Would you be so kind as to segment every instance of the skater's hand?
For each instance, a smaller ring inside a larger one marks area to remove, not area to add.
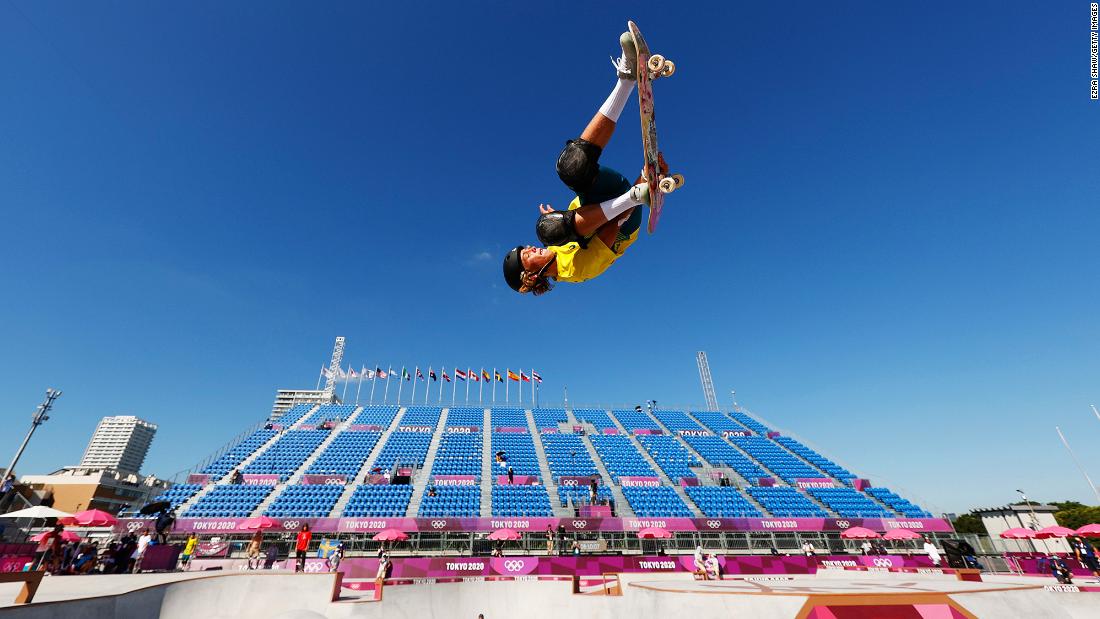
[[[547,204],[540,204],[539,209],[541,214],[548,214],[554,212],[554,210],[551,205]]]

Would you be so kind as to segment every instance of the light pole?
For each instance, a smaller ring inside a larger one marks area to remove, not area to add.
[[[733,409],[736,411],[738,407],[736,399],[736,391],[731,389],[730,394],[731,392],[731,397],[733,404]]]
[[[54,401],[63,394],[61,391],[52,388],[48,388],[46,392],[46,398],[37,408],[32,418],[32,426],[5,472],[5,474],[13,474],[14,469],[34,432],[37,427],[49,419],[48,413],[51,409]]]
[[[1100,420],[1100,412],[1095,405],[1089,405],[1092,409],[1098,420]]]
[[[1031,515],[1032,526],[1030,527],[1033,531],[1037,531],[1039,527],[1039,523],[1037,517],[1031,504],[1023,490],[1019,489],[1015,489],[1020,495],[1028,509]],[[1049,546],[1046,551],[1049,553]],[[1034,540],[1032,540],[1033,546],[1034,548]]]

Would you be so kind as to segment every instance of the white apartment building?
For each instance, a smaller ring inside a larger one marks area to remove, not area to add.
[[[272,420],[277,420],[288,410],[298,404],[327,404],[340,403],[339,397],[334,395],[330,397],[327,397],[324,390],[304,390],[278,389],[276,396],[271,417]]]
[[[80,468],[101,469],[113,469],[124,472],[139,473],[157,429],[156,425],[133,416],[109,416],[102,419],[97,426],[80,463]]]

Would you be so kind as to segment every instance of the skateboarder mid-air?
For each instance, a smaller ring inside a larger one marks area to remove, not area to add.
[[[599,164],[599,157],[611,138],[618,120],[636,85],[638,52],[630,32],[619,37],[623,55],[615,62],[618,79],[611,93],[578,139],[568,140],[557,161],[558,176],[576,195],[567,211],[557,211],[544,204],[539,207],[541,214],[536,224],[536,232],[544,247],[518,246],[506,254],[503,265],[504,278],[511,288],[521,293],[543,294],[551,290],[555,281],[578,283],[597,277],[615,262],[637,238],[642,220],[641,204],[649,204],[649,185],[640,177],[632,184],[619,172]],[[662,158],[659,163],[660,173],[667,176],[667,166]]]

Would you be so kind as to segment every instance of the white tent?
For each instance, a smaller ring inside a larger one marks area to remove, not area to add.
[[[0,514],[0,518],[17,518],[15,519],[26,518],[37,519],[70,517],[72,514],[44,506],[40,505],[3,514]]]

